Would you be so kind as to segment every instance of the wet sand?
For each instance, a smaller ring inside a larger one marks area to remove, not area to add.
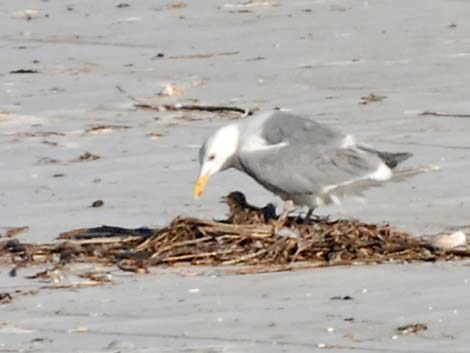
[[[180,214],[217,218],[227,211],[219,205],[219,197],[237,188],[247,194],[251,202],[261,205],[274,200],[272,195],[238,172],[226,172],[213,179],[204,198],[196,202],[192,198],[192,186],[197,173],[197,149],[203,138],[228,119],[209,113],[147,111],[134,108],[132,100],[117,89],[118,85],[131,95],[160,103],[227,105],[268,110],[278,107],[299,112],[352,133],[382,149],[414,153],[405,166],[439,165],[442,170],[367,192],[367,205],[347,201],[343,207],[322,208],[319,214],[335,217],[356,217],[368,222],[387,222],[422,235],[468,226],[470,177],[469,135],[470,118],[422,116],[423,111],[469,114],[467,82],[470,50],[468,14],[470,5],[463,1],[422,0],[364,2],[346,1],[238,2],[127,2],[130,7],[116,7],[120,2],[100,1],[53,2],[31,1],[6,2],[0,5],[0,73],[3,93],[0,108],[0,227],[29,226],[18,238],[33,242],[53,240],[61,231],[104,224],[130,227],[163,225]],[[52,290],[1,305],[0,351],[89,352],[150,352],[311,351],[323,344],[336,346],[330,351],[464,352],[469,342],[465,332],[469,309],[466,263],[339,268],[253,276],[225,276],[215,269],[200,277],[184,277],[155,270],[152,275],[137,278],[115,272],[116,285],[72,291]],[[0,268],[0,291],[41,284],[8,276],[9,267]],[[393,338],[396,326],[420,321],[428,325],[428,330],[413,336]],[[169,83],[180,89],[182,94],[164,98],[158,95]],[[86,151],[101,157],[96,160],[77,161]],[[361,104],[372,93],[385,99]],[[352,301],[329,300],[338,295],[352,295]],[[104,200],[103,208],[89,207],[96,200]],[[87,129],[104,125],[113,127],[93,132]],[[37,73],[10,73],[18,70],[33,70]],[[27,14],[24,9],[42,10]]]

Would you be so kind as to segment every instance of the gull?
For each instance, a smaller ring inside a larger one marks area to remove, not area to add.
[[[278,111],[274,111],[255,115],[220,128],[205,140],[199,151],[200,173],[193,191],[196,199],[202,195],[211,176],[226,169],[234,168],[248,175],[265,188],[285,201],[284,216],[296,206],[307,207],[306,219],[310,218],[314,209],[331,203],[340,204],[343,197],[350,196],[362,197],[362,192],[371,187],[376,187],[394,179],[394,168],[403,161],[409,158],[413,154],[406,152],[391,153],[377,150],[367,144],[359,142],[350,134],[346,134],[323,124],[299,115]]]

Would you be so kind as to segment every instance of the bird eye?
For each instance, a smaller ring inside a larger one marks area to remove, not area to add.
[[[211,161],[215,159],[215,155],[213,154],[211,155],[209,155],[208,160]]]

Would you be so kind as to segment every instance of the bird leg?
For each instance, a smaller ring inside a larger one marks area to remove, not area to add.
[[[309,224],[310,219],[315,209],[313,208],[309,208],[307,212],[303,221],[303,224]]]
[[[295,208],[295,206],[292,200],[287,200],[284,204],[284,208],[282,213],[281,214],[278,218],[277,222],[278,227],[282,227],[286,221],[288,217],[288,214],[294,210]]]
[[[314,223],[329,222],[329,216],[324,216],[314,215],[313,213],[315,209],[313,208],[312,208],[308,210],[304,219],[303,220],[303,224],[306,225],[310,224],[311,220]]]

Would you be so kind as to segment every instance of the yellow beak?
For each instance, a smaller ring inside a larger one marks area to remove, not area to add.
[[[210,177],[208,174],[206,174],[204,175],[199,177],[195,184],[194,191],[193,193],[195,198],[198,199],[203,193],[206,185]]]

